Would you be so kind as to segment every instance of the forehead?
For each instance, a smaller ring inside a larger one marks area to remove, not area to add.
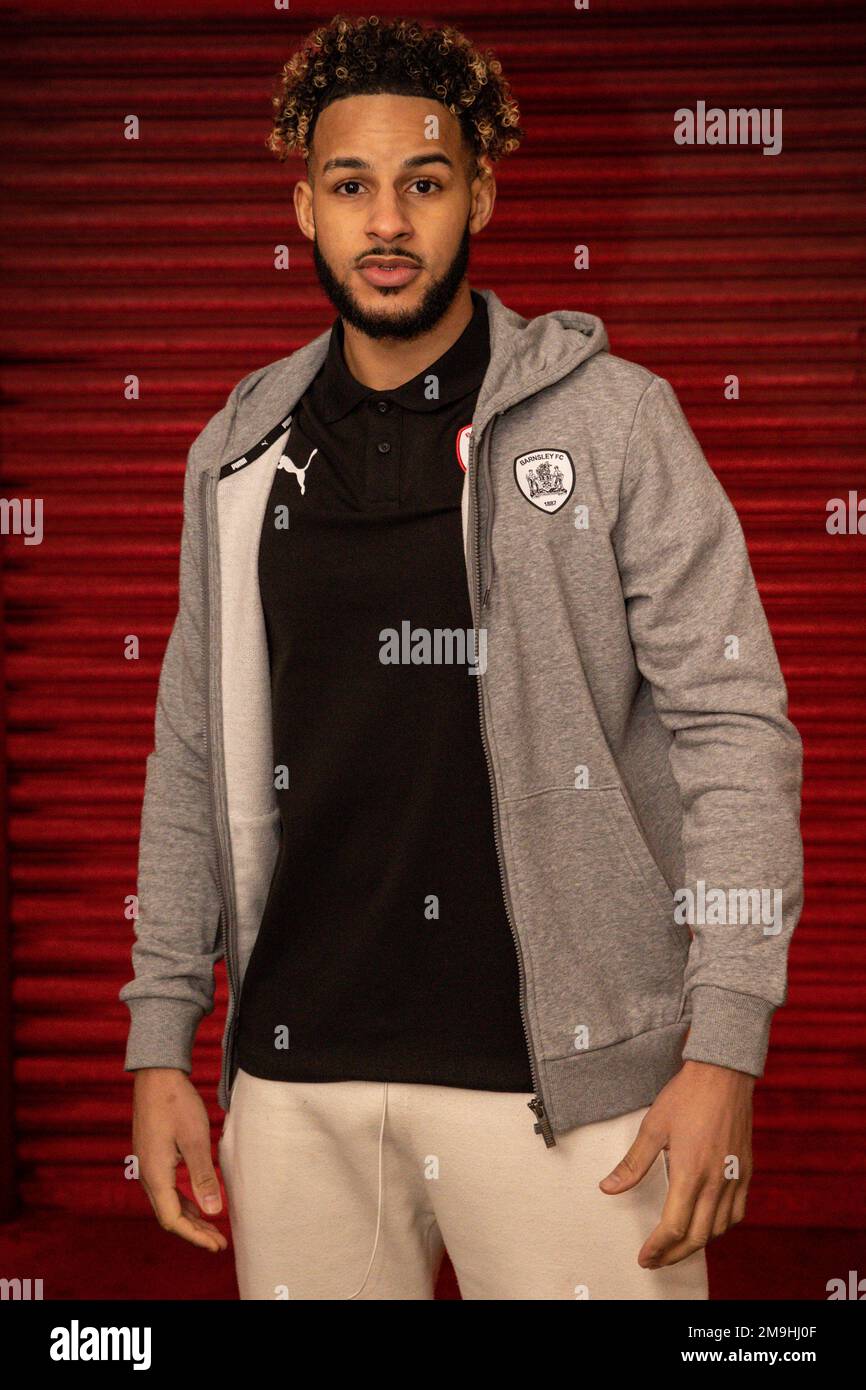
[[[313,158],[317,165],[336,155],[358,156],[373,165],[400,161],[409,154],[422,153],[425,145],[442,148],[456,157],[460,154],[464,135],[459,121],[444,105],[429,97],[405,96],[387,93],[355,95],[335,100],[318,116],[313,133]]]

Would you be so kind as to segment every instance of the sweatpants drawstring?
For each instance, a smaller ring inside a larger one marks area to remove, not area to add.
[[[361,1283],[358,1288],[346,1301],[350,1301],[358,1297],[363,1290],[369,1277],[377,1251],[380,1235],[382,1215],[383,1179],[383,1160],[384,1132],[387,1109],[388,1083],[384,1083],[382,1112],[380,1125],[378,1151],[378,1186],[377,1219],[374,1243],[367,1269]]]

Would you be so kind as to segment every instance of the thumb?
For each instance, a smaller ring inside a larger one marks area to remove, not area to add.
[[[222,1209],[222,1200],[219,1182],[214,1168],[209,1143],[201,1145],[197,1144],[188,1144],[183,1154],[190,1180],[193,1195],[200,1209],[210,1215],[219,1213]]]
[[[633,1143],[623,1158],[615,1167],[599,1184],[600,1189],[609,1194],[630,1190],[642,1180],[654,1162],[663,1145],[663,1139],[652,1138],[640,1129]]]

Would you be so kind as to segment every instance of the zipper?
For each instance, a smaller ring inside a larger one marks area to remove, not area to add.
[[[223,933],[229,994],[229,1020],[223,1059],[222,1081],[227,1101],[236,1026],[239,985],[235,952],[234,917],[230,895],[225,888],[229,878],[215,785],[217,769],[212,751],[213,742],[211,718],[214,664],[209,658],[213,645],[208,538],[208,506],[210,489],[215,488],[219,479],[208,473],[202,492],[204,522],[202,530],[204,621],[208,644],[208,697],[205,704],[204,733],[209,756],[208,797],[218,861],[217,885],[221,904],[220,921]],[[506,879],[502,852],[499,808],[486,728],[482,692],[479,683],[478,700],[480,729],[490,788],[494,823],[494,839],[505,911],[517,955],[519,975],[519,1008],[526,1045],[534,1094],[527,1107],[537,1116],[533,1131],[541,1136],[547,1149],[556,1145],[538,1075],[536,1056],[526,1016],[526,974],[521,943],[514,923]],[[481,590],[480,527],[474,464],[475,442],[474,432],[470,437],[468,469],[470,485],[470,500],[474,526],[474,552],[476,603],[479,614],[483,606]]]
[[[207,679],[207,697],[205,702],[204,733],[208,757],[208,801],[217,855],[217,884],[221,905],[220,920],[226,961],[229,996],[228,1005],[229,1020],[223,1059],[221,1081],[228,1102],[233,1043],[236,1030],[238,997],[239,993],[237,963],[234,953],[234,918],[225,884],[229,882],[227,858],[225,854],[215,789],[217,769],[213,748],[213,736],[211,715],[214,674],[214,662],[210,659],[213,648],[213,635],[211,631],[212,613],[210,601],[210,583],[211,569],[208,550],[208,535],[212,529],[208,523],[209,494],[212,486],[215,492],[219,477],[207,474],[202,491],[202,564],[204,611],[204,630],[207,635],[206,663]]]
[[[534,1132],[542,1136],[547,1148],[555,1146],[556,1142],[548,1116],[537,1070],[535,1053],[525,1011],[526,997],[526,978],[522,948],[512,915],[502,855],[499,808],[486,729],[481,684],[482,677],[478,676],[478,701],[481,736],[488,773],[494,821],[494,839],[505,911],[517,954],[519,973],[519,1009],[526,1042],[532,1082],[535,1093],[528,1106],[536,1117]],[[474,528],[474,554],[476,611],[480,615],[489,595],[489,583],[482,600],[481,584],[482,580],[480,552],[480,524],[477,493],[478,486],[474,464],[475,430],[470,434],[468,467],[471,510]]]

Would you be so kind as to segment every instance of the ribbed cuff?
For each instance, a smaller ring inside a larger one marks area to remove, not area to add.
[[[759,1078],[763,1073],[769,1042],[770,1025],[777,1006],[764,998],[710,985],[696,985],[689,996],[692,1019],[689,1034],[682,1053],[683,1060],[695,1060],[746,1072]]]
[[[163,1067],[180,1069],[189,1074],[192,1069],[192,1048],[195,1035],[203,1014],[202,1008],[194,1002],[169,998],[144,997],[127,1001],[131,1019],[124,1065],[125,1072],[147,1067]]]

